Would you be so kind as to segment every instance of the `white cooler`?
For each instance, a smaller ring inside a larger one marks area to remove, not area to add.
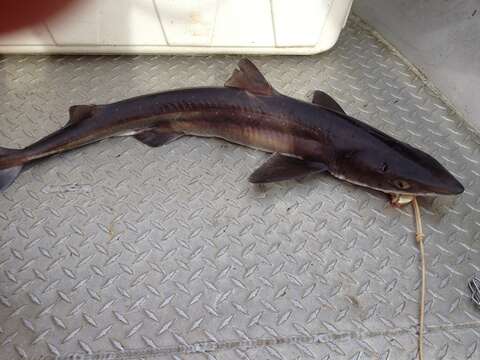
[[[263,54],[313,54],[327,50],[335,44],[348,16],[353,0],[83,0],[71,10],[54,19],[49,20],[35,27],[0,37],[0,53],[113,53],[117,54],[172,53],[240,53]]]

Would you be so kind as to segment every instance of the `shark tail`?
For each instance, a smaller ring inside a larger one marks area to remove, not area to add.
[[[23,164],[19,164],[21,165],[16,165],[11,167],[0,169],[0,191],[4,191],[6,189],[12,184],[19,174],[23,168]],[[0,164],[2,160],[12,156],[22,150],[10,149],[0,147]]]

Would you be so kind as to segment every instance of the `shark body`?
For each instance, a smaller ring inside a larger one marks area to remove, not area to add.
[[[280,94],[266,80],[253,63],[243,58],[224,87],[205,87],[175,90],[141,96],[106,105],[78,105],[70,108],[70,120],[64,127],[29,146],[19,150],[0,148],[0,190],[6,189],[16,178],[24,165],[35,160],[67,151],[114,136],[132,136],[147,145],[155,147],[163,145],[185,135],[221,138],[231,142],[262,150],[273,154],[265,163],[251,174],[249,180],[254,183],[261,183],[285,180],[314,172],[327,172],[340,179],[386,193],[412,195],[460,194],[464,189],[462,184],[437,161],[427,154],[347,115],[335,100],[321,91],[315,91],[312,104]]]

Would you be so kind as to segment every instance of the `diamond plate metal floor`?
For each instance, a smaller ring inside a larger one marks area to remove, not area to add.
[[[42,162],[24,172],[9,190],[0,196],[0,348],[3,359],[65,356],[76,352],[83,359],[103,358],[246,359],[413,359],[416,354],[416,331],[419,291],[419,262],[410,207],[402,210],[391,208],[382,194],[365,190],[323,175],[261,187],[247,183],[247,175],[265,159],[266,154],[212,139],[185,138],[161,148],[149,148],[131,138],[104,141]],[[480,268],[480,138],[426,88],[401,61],[354,20],[350,21],[334,51],[311,57],[259,57],[254,60],[276,88],[289,95],[304,98],[314,89],[321,89],[336,97],[348,113],[431,153],[461,179],[467,189],[461,197],[423,199],[428,275],[426,350],[427,359],[475,359],[479,357],[480,311],[472,305],[466,281]],[[178,87],[223,84],[235,66],[238,57],[65,57],[40,57],[10,56],[0,59],[0,146],[23,147],[66,123],[68,105],[108,102],[150,92]]]

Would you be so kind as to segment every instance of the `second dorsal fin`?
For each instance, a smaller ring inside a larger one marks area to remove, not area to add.
[[[258,69],[250,60],[244,58],[239,61],[238,66],[239,69],[235,69],[233,73],[229,79],[225,82],[225,86],[228,87],[238,88],[246,90],[253,94],[262,95],[273,95],[275,91]]]
[[[69,120],[66,125],[71,125],[92,116],[94,111],[97,106],[98,105],[74,105],[69,108]]]

